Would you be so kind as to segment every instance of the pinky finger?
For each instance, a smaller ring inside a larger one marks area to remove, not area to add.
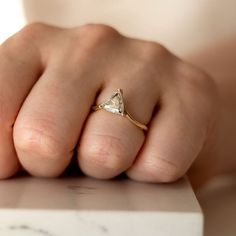
[[[173,182],[184,175],[203,146],[205,136],[204,134],[206,130],[203,128],[201,117],[198,121],[194,120],[190,112],[184,107],[180,108],[174,101],[170,106],[163,107],[158,114],[155,115],[152,121],[147,135],[146,140],[140,153],[133,165],[127,172],[127,175],[134,180],[152,182]]]

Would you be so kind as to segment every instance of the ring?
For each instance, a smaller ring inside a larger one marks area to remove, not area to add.
[[[133,118],[131,116],[125,109],[124,101],[123,96],[123,90],[121,89],[116,89],[118,90],[114,92],[109,99],[102,103],[91,107],[95,111],[102,109],[115,114],[120,115],[129,119],[133,124],[146,131],[148,130],[148,127],[145,125],[139,122]]]

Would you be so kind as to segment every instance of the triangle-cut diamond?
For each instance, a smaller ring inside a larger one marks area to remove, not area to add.
[[[123,90],[119,89],[110,97],[110,99],[102,104],[103,109],[107,110],[108,111],[116,114],[123,115],[124,113],[124,105],[123,100],[122,91]]]

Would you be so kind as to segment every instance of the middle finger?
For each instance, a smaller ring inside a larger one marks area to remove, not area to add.
[[[14,137],[16,149],[21,163],[26,170],[32,175],[46,177],[54,177],[60,175],[68,165],[70,161],[84,122],[95,97],[97,91],[102,82],[98,80],[91,80],[93,77],[93,71],[88,70],[86,63],[76,56],[81,54],[76,50],[73,60],[73,50],[63,50],[65,51],[54,55],[52,59],[47,66],[47,68],[30,93],[22,107],[15,123],[14,130]],[[63,54],[71,52],[71,59],[68,64],[68,55]]]
[[[84,173],[91,176],[104,179],[116,176],[129,168],[135,159],[145,139],[145,132],[131,122],[126,118],[102,109],[90,114],[85,126],[78,148],[78,160],[80,167]],[[106,85],[97,98],[97,104],[107,101],[112,94],[119,88],[123,88],[123,95],[125,107],[132,117],[143,124],[148,124],[151,118],[157,99],[157,94],[153,88],[152,83],[148,83],[149,79],[145,78],[146,76],[131,72],[128,78],[124,79],[122,74],[118,80],[114,79]]]

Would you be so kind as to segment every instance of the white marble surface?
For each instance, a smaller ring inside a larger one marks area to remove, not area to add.
[[[109,181],[103,181],[82,177],[65,177],[57,179],[41,179],[25,176],[17,178],[6,180],[0,182],[0,235],[16,236],[63,236],[67,235],[72,236],[104,235],[113,236],[124,235],[147,236],[151,235],[166,236],[198,236],[202,235],[203,217],[201,210],[193,192],[185,178],[174,184],[163,185],[139,183],[124,179],[120,179]]]

